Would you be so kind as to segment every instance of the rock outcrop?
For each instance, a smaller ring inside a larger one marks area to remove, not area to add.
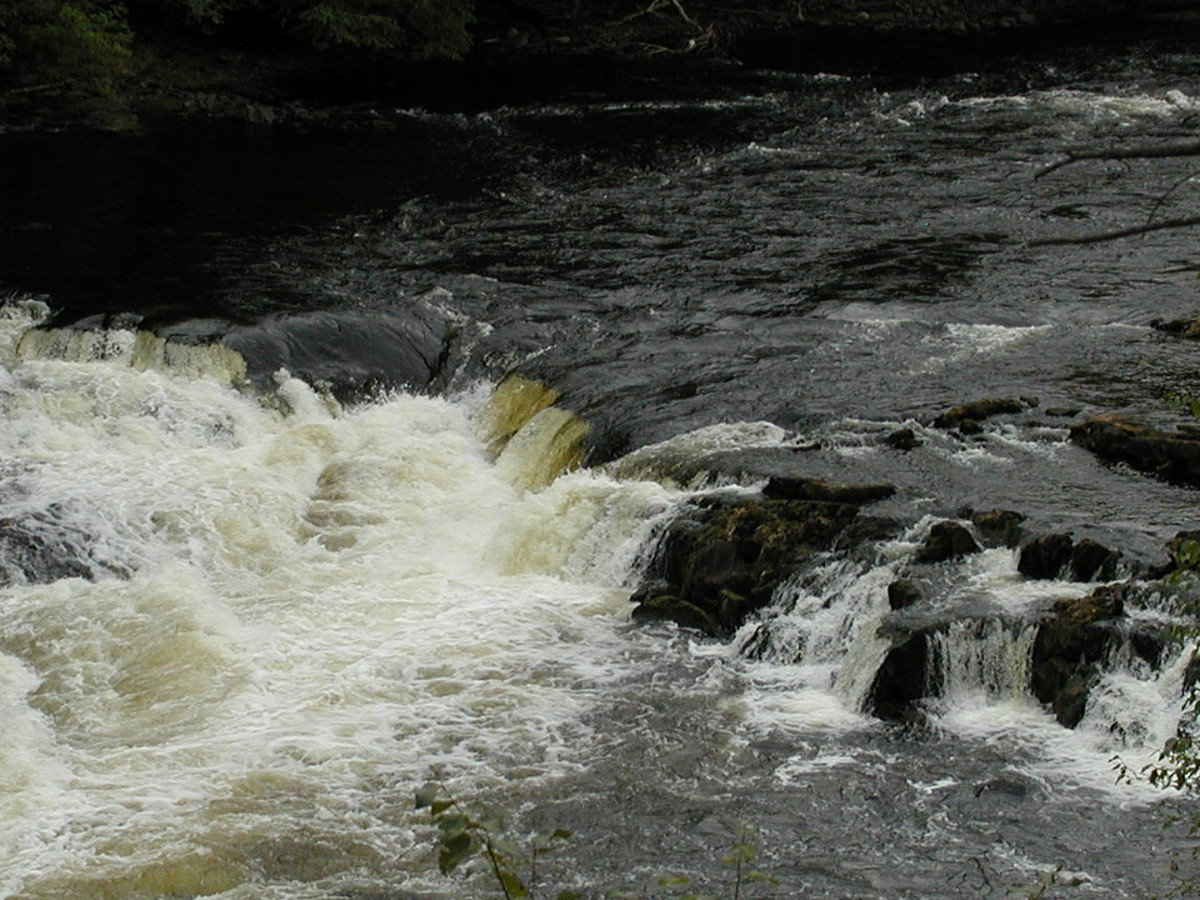
[[[958,522],[947,520],[934,524],[925,540],[915,555],[913,561],[920,564],[938,563],[980,552],[981,548],[967,528]]]
[[[974,430],[973,425],[985,419],[999,415],[1020,413],[1032,405],[1020,399],[1010,398],[988,398],[953,407],[936,417],[933,423],[935,427],[945,429],[957,427]]]
[[[1093,417],[1071,428],[1070,441],[1109,462],[1122,462],[1138,470],[1174,484],[1200,487],[1200,435],[1186,431],[1170,432],[1159,431],[1119,416],[1107,414]]]
[[[1030,579],[1066,579],[1083,582],[1112,579],[1115,575],[1120,558],[1119,553],[1091,539],[1074,542],[1069,534],[1057,533],[1038,537],[1022,547],[1018,562],[1018,571]]]
[[[1100,666],[1113,642],[1120,636],[1120,620],[1123,616],[1127,584],[1102,586],[1083,598],[1058,601],[1048,615],[1041,621],[1034,645],[1031,667],[1031,686],[1034,696],[1051,708],[1060,723],[1072,729],[1078,723],[1085,711],[1088,694],[1100,674]]]
[[[971,520],[985,546],[990,547],[1002,546],[1012,548],[1019,546],[1023,536],[1022,524],[1026,518],[1023,514],[1010,510],[997,509],[974,514]]]
[[[777,587],[815,552],[829,547],[857,520],[861,504],[890,492],[890,485],[837,485],[789,480],[784,489],[777,484],[774,498],[699,505],[673,522],[660,541],[646,581],[631,599],[636,605],[632,617],[638,621],[669,620],[712,636],[727,637],[751,614],[769,603]],[[781,489],[790,499],[777,499]],[[796,496],[831,499],[791,499]]]

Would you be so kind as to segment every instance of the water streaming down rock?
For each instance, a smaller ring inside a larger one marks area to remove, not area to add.
[[[519,782],[527,793],[592,768],[592,742],[609,740],[596,718],[632,683],[661,667],[661,637],[623,633],[627,598],[654,541],[691,501],[754,502],[760,486],[692,477],[691,493],[630,476],[685,458],[787,441],[784,432],[750,425],[688,435],[597,472],[576,468],[583,425],[537,384],[517,380],[452,401],[393,394],[348,409],[282,372],[267,397],[248,388],[235,355],[221,348],[170,347],[146,334],[33,332],[45,309],[28,304],[5,307],[4,408],[11,423],[3,450],[17,465],[3,477],[4,516],[27,534],[48,521],[47,570],[8,550],[9,577],[0,611],[3,689],[13,726],[0,746],[5,783],[4,891],[19,898],[180,896],[326,897],[378,888],[434,890],[406,811],[409,788],[436,767],[461,794]],[[881,708],[879,677],[897,647],[895,626],[922,637],[920,688],[910,699],[951,726],[962,713],[1016,702],[1046,718],[1028,690],[1040,598],[1088,589],[1055,582],[1016,590],[1016,552],[1003,548],[933,565],[912,562],[937,520],[926,518],[888,538],[875,528],[811,557],[775,591],[773,604],[741,628],[731,647],[763,666],[787,665],[788,713],[768,693],[750,703],[804,728],[863,728],[860,709]],[[1170,709],[1183,671],[1177,654],[1165,670],[1113,648],[1080,726],[1100,746],[1151,747],[1175,726]],[[924,573],[918,606],[891,611],[888,586],[903,573]],[[1156,714],[1134,713],[1153,695]],[[980,616],[989,603],[1007,612]]]
[[[154,354],[154,368],[133,364],[141,338],[128,333],[30,340],[35,309],[5,309],[6,370],[4,455],[24,464],[4,481],[6,501],[15,493],[77,508],[81,536],[128,563],[123,570],[30,571],[8,583],[0,609],[4,696],[13,726],[3,741],[2,891],[12,897],[287,896],[418,878],[421,866],[395,872],[414,853],[405,801],[413,784],[437,766],[463,791],[505,778],[540,779],[579,766],[588,731],[582,720],[601,685],[628,667],[612,624],[625,612],[622,586],[653,523],[672,508],[673,495],[652,483],[621,483],[590,473],[536,475],[538,459],[517,462],[521,485],[506,479],[474,431],[472,404],[397,395],[347,411],[286,376],[269,405],[230,386],[227,352]],[[18,503],[5,502],[4,515],[26,522]],[[213,374],[200,371],[196,357],[215,362]],[[529,493],[524,481],[548,485]]]
[[[1114,752],[1137,768],[1175,731],[1190,649],[1160,638],[1173,621],[1169,592],[1152,587],[1164,542],[1192,517],[1193,494],[1097,462],[1066,441],[1073,418],[1116,408],[1161,419],[1164,392],[1188,389],[1192,351],[1150,328],[1149,315],[1183,315],[1195,302],[1187,238],[1155,237],[1129,252],[1036,253],[1029,235],[1113,224],[1156,185],[1146,174],[1068,170],[1033,187],[1026,177],[1065,144],[1144,132],[1165,139],[1189,130],[1196,92],[1170,60],[1142,77],[1144,61],[1126,57],[1093,76],[1039,64],[887,92],[863,81],[762,74],[768,92],[729,104],[566,105],[454,117],[450,132],[478,153],[481,195],[381,196],[379,211],[276,235],[215,234],[222,253],[166,278],[81,276],[80,297],[51,254],[59,322],[102,311],[86,329],[30,330],[43,312],[12,304],[0,334],[0,553],[0,695],[6,727],[0,734],[0,891],[26,897],[489,897],[486,879],[443,883],[408,810],[410,789],[440,765],[452,789],[527,830],[562,824],[581,835],[564,859],[569,887],[642,893],[668,868],[724,891],[720,856],[738,817],[762,824],[761,866],[780,878],[779,896],[963,897],[1031,885],[1059,864],[1084,879],[1080,895],[1142,897],[1165,869],[1156,793],[1111,782]],[[630,628],[627,599],[672,524],[723,511],[739,552],[772,547],[770,560],[740,560],[740,576],[778,576],[770,591],[751,580],[757,612],[726,593],[731,644],[665,623]],[[1074,566],[1022,575],[1018,546],[1051,535],[1122,550],[1111,578],[1134,581],[1119,610],[1098,583],[1062,581]],[[894,485],[816,523],[812,497],[765,497],[781,485]],[[1028,398],[963,430],[932,427],[938,413],[981,398]],[[165,238],[135,220],[139,265],[154,267]],[[62,233],[37,219],[6,230],[24,248]],[[895,725],[877,720],[882,669],[896,676]],[[983,534],[991,510],[1019,510],[1008,522],[1004,540]],[[205,292],[190,277],[215,265],[230,285]],[[778,540],[800,532],[815,542],[785,561]],[[345,174],[374,197],[378,181],[349,164]],[[922,552],[936,530],[950,552]],[[371,142],[392,169],[396,145]]]

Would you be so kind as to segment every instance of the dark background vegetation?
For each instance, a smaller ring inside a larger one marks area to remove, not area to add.
[[[605,55],[632,58],[696,56],[727,59],[740,54],[806,52],[792,37],[815,28],[878,33],[938,31],[950,34],[1024,30],[1053,26],[1091,26],[1100,21],[1117,29],[1135,19],[1194,6],[1176,0],[627,0],[124,0],[5,0],[0,6],[0,91],[7,95],[63,89],[99,97],[162,88],[221,90],[291,82],[353,80],[367,70],[379,79],[436,60],[488,57],[559,58]]]

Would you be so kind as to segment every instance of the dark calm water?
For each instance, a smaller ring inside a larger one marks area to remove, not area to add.
[[[437,766],[460,794],[504,811],[516,830],[562,825],[576,834],[549,869],[562,887],[666,897],[690,889],[732,896],[722,856],[743,821],[757,828],[758,866],[778,880],[742,888],[751,897],[997,897],[1052,881],[1044,896],[1151,897],[1187,838],[1161,824],[1178,799],[1114,781],[1112,757],[1144,762],[1175,728],[1182,657],[1153,672],[1113,667],[1077,730],[1060,728],[1022,687],[1030,633],[949,634],[944,652],[957,661],[927,730],[881,725],[857,710],[880,654],[871,637],[884,591],[935,518],[1000,506],[1025,512],[1031,533],[1067,529],[1149,562],[1178,529],[1195,526],[1195,493],[1102,465],[1065,441],[1067,424],[1092,412],[1126,412],[1165,426],[1187,421],[1179,398],[1200,394],[1195,348],[1150,327],[1196,311],[1200,254],[1187,230],[1086,247],[1034,247],[1036,238],[1112,229],[1196,208],[1193,162],[1083,163],[1034,180],[1065,146],[1190,139],[1200,123],[1200,50],[1166,41],[996,62],[929,80],[765,73],[692,100],[534,104],[465,115],[388,110],[378,133],[287,135],[200,130],[160,136],[34,135],[0,139],[0,288],[9,292],[0,385],[7,423],[0,472],[0,521],[36,522],[75,564],[36,585],[9,578],[0,594],[0,697],[16,725],[0,742],[0,894],[17,897],[397,898],[489,895],[487,879],[443,882],[408,808],[411,789]],[[771,650],[759,658],[670,629],[632,629],[625,603],[650,536],[693,486],[655,482],[650,473],[731,453],[761,471],[896,483],[898,496],[877,508],[908,528],[869,558],[828,559],[767,613]],[[513,487],[537,454],[489,463],[472,429],[490,385],[512,370],[550,384],[589,425],[587,469],[530,492]],[[949,569],[940,588],[947,602],[988,602],[1012,615],[1086,586],[1022,581],[1011,552],[997,549]],[[188,345],[218,342],[239,352],[269,403],[227,386],[233,359],[209,354],[131,369],[137,327]],[[1037,398],[1036,407],[968,439],[927,426],[947,406],[992,395]],[[43,346],[20,337],[41,320],[102,330],[103,336]],[[913,454],[889,451],[882,438],[906,425],[924,442]]]

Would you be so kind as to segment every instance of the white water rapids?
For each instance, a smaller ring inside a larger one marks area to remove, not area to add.
[[[718,709],[724,751],[735,755],[765,735],[782,735],[796,747],[767,776],[782,791],[818,770],[861,765],[853,750],[812,755],[810,736],[879,728],[856,709],[884,650],[872,636],[900,543],[872,569],[832,563],[790,601],[776,638],[807,649],[803,665],[741,659],[737,644],[680,642],[626,628],[630,585],[649,540],[686,493],[632,476],[642,457],[630,456],[625,478],[589,471],[536,471],[556,455],[545,443],[567,426],[555,415],[535,416],[495,460],[479,424],[487,417],[485,392],[449,399],[394,394],[349,410],[284,373],[269,397],[240,390],[241,360],[221,347],[178,347],[138,333],[33,332],[45,308],[15,302],[0,309],[0,525],[74,567],[37,583],[5,569],[0,606],[0,895],[18,900],[216,896],[229,900],[355,897],[456,895],[433,867],[427,837],[411,808],[412,788],[439,771],[461,796],[512,780],[538,786],[586,770],[619,744],[620,733],[594,734],[614,687],[637,677],[651,685],[664,658],[682,652],[715,673],[707,689],[716,695],[739,683],[737,699]],[[949,731],[1012,743],[1015,754],[1041,742],[1055,771],[1108,782],[1105,719],[1069,734],[1009,682],[1021,677],[1032,637],[1003,630],[958,628],[937,645],[950,681],[942,722]],[[1169,693],[1178,689],[1173,681],[1111,677],[1103,696],[1121,715],[1150,702],[1139,746],[1152,747],[1175,727]],[[982,555],[976,577],[995,597],[1018,590],[1010,552]],[[744,441],[781,440],[783,431],[747,426]],[[717,439],[711,429],[695,436],[697,448]]]
[[[463,790],[497,779],[538,777],[578,766],[587,741],[580,718],[604,683],[630,662],[615,625],[627,619],[627,576],[655,518],[671,508],[672,495],[658,485],[574,472],[539,492],[522,492],[504,479],[475,432],[472,403],[399,395],[344,412],[298,381],[283,378],[270,404],[231,388],[232,356],[199,348],[171,366],[138,363],[132,334],[109,335],[96,360],[18,358],[17,341],[37,310],[8,307],[0,340],[4,515],[11,521],[39,512],[79,539],[75,549],[99,577],[7,586],[0,593],[0,895],[8,897],[301,896],[382,876],[403,883],[400,861],[412,850],[411,789],[439,768]]]

